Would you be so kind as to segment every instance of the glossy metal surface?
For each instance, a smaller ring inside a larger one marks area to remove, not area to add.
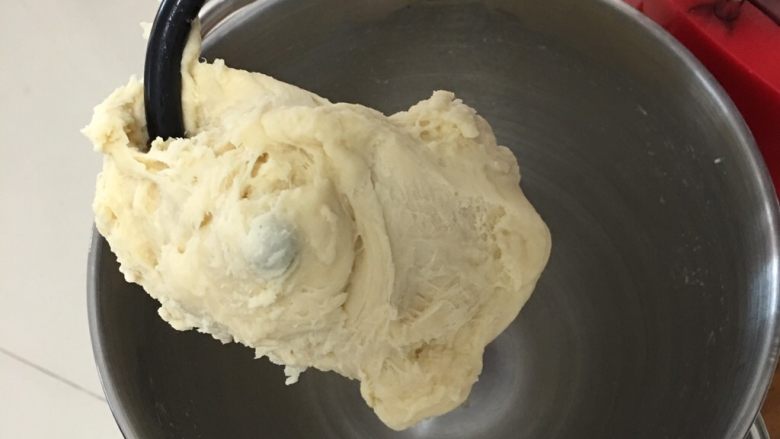
[[[248,2],[209,2],[221,19],[206,19],[205,57],[224,57],[229,65],[264,72],[314,91],[334,101],[359,102],[389,113],[405,108],[439,88],[453,90],[492,122],[499,140],[516,152],[522,169],[524,189],[552,229],[552,258],[534,296],[516,321],[485,352],[485,370],[466,405],[401,433],[386,429],[360,399],[357,384],[331,374],[309,371],[295,386],[285,387],[281,368],[253,358],[252,351],[235,344],[224,346],[204,334],[175,332],[157,317],[155,304],[138,286],[125,284],[103,239],[95,239],[90,268],[90,313],[96,356],[110,404],[122,429],[131,438],[589,438],[676,438],[731,439],[745,436],[757,412],[776,358],[778,295],[777,200],[749,134],[730,102],[697,63],[664,33],[618,2],[602,0],[437,1],[287,0],[252,3],[237,12],[230,7]]]
[[[770,439],[769,432],[768,434],[767,428],[760,414],[755,421],[748,435],[747,439]]]

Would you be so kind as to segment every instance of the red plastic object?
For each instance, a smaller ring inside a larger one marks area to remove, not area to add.
[[[749,2],[744,2],[739,10],[739,15],[732,20],[725,20],[715,15],[717,0],[624,0],[665,28],[693,53],[712,73],[725,89],[739,109],[750,128],[769,168],[776,188],[780,191],[780,26],[767,14]],[[764,5],[780,0],[762,0]]]

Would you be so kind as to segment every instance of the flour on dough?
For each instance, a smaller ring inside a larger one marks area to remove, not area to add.
[[[222,61],[198,62],[199,39],[192,37],[183,62],[183,101],[187,139],[154,139],[148,153],[142,84],[134,78],[99,104],[85,133],[105,157],[93,204],[97,227],[119,260],[125,279],[139,284],[161,304],[159,315],[178,330],[198,329],[224,342],[237,341],[284,367],[290,384],[307,368],[331,371],[359,381],[362,396],[389,427],[402,430],[425,418],[448,412],[464,402],[481,371],[484,347],[509,325],[528,299],[548,259],[551,243],[547,227],[520,190],[520,175],[514,154],[498,144],[488,123],[449,92],[437,91],[428,99],[390,117],[360,105],[337,103],[264,75],[228,68]]]

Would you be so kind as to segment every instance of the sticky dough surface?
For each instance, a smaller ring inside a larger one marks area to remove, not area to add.
[[[240,342],[285,368],[289,384],[306,368],[316,368],[359,380],[362,396],[389,427],[402,430],[425,418],[451,411],[466,399],[481,370],[483,350],[514,319],[530,295],[549,257],[550,237],[547,228],[520,190],[518,165],[512,152],[498,145],[489,124],[450,92],[440,91],[406,111],[389,116],[359,105],[333,102],[267,76],[228,68],[221,62],[198,62],[199,43],[192,39],[183,64],[183,102],[188,139],[156,139],[147,153],[140,151],[147,142],[141,83],[134,79],[110,95],[97,109],[85,133],[105,157],[93,205],[98,228],[117,256],[126,279],[139,284],[160,303],[159,315],[178,330],[198,329],[224,342]]]

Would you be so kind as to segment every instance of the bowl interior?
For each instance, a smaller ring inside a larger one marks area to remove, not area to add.
[[[252,350],[233,344],[224,346],[204,334],[175,332],[156,315],[156,303],[137,286],[125,283],[104,240],[96,238],[91,267],[91,314],[97,359],[112,408],[126,436],[149,438],[177,437],[457,438],[552,438],[614,437],[631,438],[734,438],[745,434],[761,400],[774,359],[770,353],[777,299],[776,199],[741,121],[710,79],[681,49],[614,1],[547,1],[290,1],[217,3],[220,15],[207,16],[204,56],[224,58],[228,65],[263,72],[321,94],[331,100],[361,103],[389,113],[405,109],[439,89],[450,89],[492,123],[500,142],[516,152],[523,175],[522,187],[552,229],[553,255],[532,299],[513,324],[485,352],[485,369],[469,400],[459,409],[399,433],[385,428],[361,400],[356,383],[328,373],[307,371],[296,385],[285,387],[281,368],[253,358]]]

